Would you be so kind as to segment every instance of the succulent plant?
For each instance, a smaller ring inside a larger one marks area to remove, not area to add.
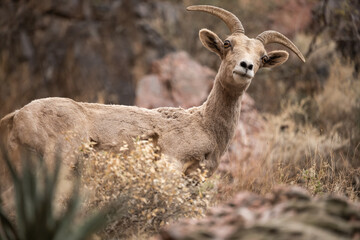
[[[28,154],[22,154],[22,171],[17,172],[9,156],[2,151],[3,158],[10,173],[14,185],[16,217],[14,223],[9,217],[2,207],[3,204],[0,199],[0,239],[9,240],[26,240],[30,239],[45,240],[60,240],[64,239],[71,240],[75,240],[86,239],[106,224],[106,211],[101,211],[91,216],[79,223],[75,223],[75,219],[78,216],[80,204],[78,181],[74,184],[73,192],[66,202],[64,211],[60,214],[55,214],[54,200],[58,181],[61,162],[59,156],[56,157],[55,165],[52,172],[42,159],[34,157]]]

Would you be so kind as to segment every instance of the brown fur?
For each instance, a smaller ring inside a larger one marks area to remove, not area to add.
[[[131,143],[133,138],[140,136],[153,138],[163,153],[175,158],[185,166],[183,170],[186,174],[190,174],[203,162],[210,176],[219,165],[219,159],[226,149],[234,134],[234,130],[238,122],[243,94],[249,86],[254,75],[259,68],[275,66],[281,64],[287,60],[288,54],[283,51],[275,51],[268,54],[269,61],[262,63],[262,56],[267,54],[263,45],[258,39],[251,39],[243,34],[235,33],[227,38],[231,43],[231,47],[225,48],[221,39],[214,33],[204,28],[200,33],[200,39],[205,47],[219,55],[222,61],[211,92],[206,102],[201,106],[188,109],[176,108],[160,108],[151,110],[132,106],[110,105],[76,102],[70,99],[62,98],[48,98],[36,100],[2,119],[0,124],[8,126],[9,131],[6,137],[10,150],[16,150],[18,146],[27,146],[49,159],[57,148],[61,148],[66,159],[72,159],[71,154],[82,142],[91,140],[95,142],[98,149],[105,149],[118,150],[124,141]],[[253,69],[247,70],[246,74],[233,73],[241,69],[240,62],[245,60],[254,65]],[[276,56],[275,64],[270,64],[272,55]],[[76,137],[67,138],[69,134]]]

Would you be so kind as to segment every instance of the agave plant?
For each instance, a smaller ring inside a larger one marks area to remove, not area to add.
[[[28,154],[22,156],[22,172],[18,173],[8,156],[2,151],[3,158],[10,172],[14,186],[16,215],[15,222],[11,221],[2,208],[2,203],[0,198],[0,239],[9,240],[61,240],[65,239],[70,240],[88,239],[87,238],[106,224],[106,212],[103,211],[93,215],[81,223],[75,224],[75,219],[78,214],[80,202],[78,187],[80,184],[76,183],[73,191],[66,203],[66,207],[62,214],[55,214],[54,207],[54,200],[60,169],[60,158],[56,157],[56,163],[52,172],[46,165],[42,159],[33,157]]]

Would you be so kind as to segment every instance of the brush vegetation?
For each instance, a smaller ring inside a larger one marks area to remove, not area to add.
[[[120,211],[120,214],[116,214],[112,221],[103,232],[104,236],[122,238],[136,235],[141,232],[154,233],[161,227],[180,218],[189,217],[202,217],[209,201],[206,190],[201,187],[203,185],[199,181],[204,181],[206,172],[199,169],[198,179],[186,178],[176,165],[176,161],[172,161],[164,155],[158,155],[158,149],[153,144],[151,140],[145,140],[135,139],[134,148],[131,152],[125,143],[118,154],[105,151],[96,151],[91,143],[83,145],[81,149],[82,155],[80,170],[82,178],[82,185],[87,196],[84,203],[85,209],[98,209],[106,206],[110,203],[114,203],[113,211]]]

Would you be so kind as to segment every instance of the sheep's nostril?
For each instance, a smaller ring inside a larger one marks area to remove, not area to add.
[[[253,69],[253,64],[249,64],[251,65],[248,65],[248,69],[251,70]]]
[[[247,68],[247,63],[243,61],[241,61],[240,63],[240,67],[241,66],[245,68]]]

